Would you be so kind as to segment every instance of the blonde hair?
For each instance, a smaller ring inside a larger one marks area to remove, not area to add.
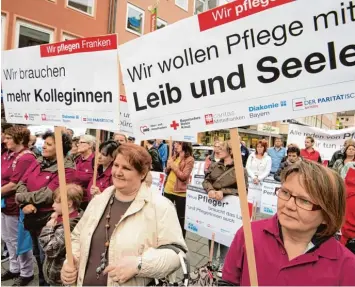
[[[300,175],[300,183],[307,192],[314,203],[320,206],[326,223],[326,228],[318,234],[323,237],[332,236],[341,228],[345,214],[346,194],[345,186],[343,180],[337,173],[332,170],[312,161],[307,160],[303,160],[292,165],[285,169],[281,176],[281,182],[284,183],[290,175],[296,173]]]
[[[230,141],[220,141],[220,148],[227,151],[232,157],[233,154],[232,149]]]
[[[73,207],[77,209],[78,208],[79,208],[83,198],[83,191],[82,187],[76,184],[67,184],[66,186],[67,196],[68,202],[70,199],[73,203]],[[53,196],[53,200],[59,202],[60,204],[61,200],[60,189],[58,188],[54,191]]]

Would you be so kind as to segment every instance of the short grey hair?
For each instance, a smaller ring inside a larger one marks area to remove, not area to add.
[[[80,138],[81,139],[88,143],[92,148],[94,151],[95,149],[96,138],[94,136],[90,135],[81,135]]]

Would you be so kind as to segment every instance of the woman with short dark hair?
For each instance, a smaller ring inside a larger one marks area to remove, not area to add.
[[[185,220],[186,198],[186,192],[187,188],[193,168],[194,164],[194,159],[192,155],[192,147],[191,143],[183,142],[175,142],[174,145],[175,153],[172,158],[169,159],[167,165],[167,170],[168,176],[165,184],[164,191],[164,196],[171,200],[175,204],[180,224],[184,236],[185,238],[186,232],[184,226]]]
[[[92,286],[146,286],[155,278],[162,278],[170,274],[179,268],[180,264],[179,256],[172,250],[161,248],[167,245],[175,245],[183,252],[188,251],[182,235],[174,207],[169,201],[146,186],[145,180],[150,170],[151,162],[151,157],[143,147],[131,143],[121,144],[117,151],[112,169],[113,185],[91,200],[83,217],[72,232],[72,247],[75,264],[74,268],[64,263],[61,274],[62,281],[65,285]]]
[[[30,231],[33,243],[33,252],[36,258],[39,269],[39,285],[46,284],[43,275],[42,269],[44,258],[42,257],[43,253],[38,242],[38,237],[42,229],[46,224],[53,211],[52,205],[53,203],[53,193],[59,186],[57,156],[62,156],[64,159],[65,174],[67,183],[72,183],[75,178],[75,164],[67,155],[71,148],[71,138],[63,132],[61,141],[63,148],[63,155],[56,155],[56,146],[55,137],[53,132],[47,132],[43,135],[44,143],[42,153],[42,157],[39,158],[30,166],[18,185],[16,191],[16,200],[20,206],[25,215],[24,224],[26,229]]]
[[[331,170],[315,162],[306,160],[298,162],[290,166],[282,173],[281,186],[276,192],[278,198],[277,207],[277,213],[271,218],[264,220],[251,222],[255,253],[256,267],[258,271],[258,282],[260,286],[355,286],[355,256],[335,239],[334,235],[342,226],[345,213],[345,189],[343,181],[340,176]],[[228,252],[223,269],[223,279],[232,285],[245,286],[250,285],[249,273],[243,228],[237,232]]]
[[[93,176],[88,186],[88,191],[90,191],[90,199],[96,195],[101,193],[107,188],[112,185],[112,176],[111,172],[114,159],[114,154],[119,146],[120,144],[113,140],[109,140],[100,144],[99,149],[97,178],[96,179],[96,186],[93,185]],[[94,165],[94,159],[93,162]]]

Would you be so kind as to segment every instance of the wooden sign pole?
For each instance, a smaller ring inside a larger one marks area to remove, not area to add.
[[[172,156],[173,147],[172,144],[173,146],[172,138],[170,135],[169,140],[169,158],[173,157]]]
[[[74,263],[72,251],[71,240],[71,235],[69,219],[69,215],[67,195],[66,183],[63,152],[62,139],[62,127],[55,127],[55,142],[58,168],[59,186],[61,198],[62,212],[64,231],[67,260],[68,264],[72,267],[74,267]]]
[[[237,127],[230,130],[232,151],[233,151],[233,156],[237,183],[239,196],[242,215],[243,228],[244,232],[246,250],[249,273],[250,280],[251,286],[258,286],[258,282],[254,249],[253,238],[251,228],[250,216],[248,206],[245,178],[244,175],[244,168],[242,163],[242,159],[240,147],[240,143],[239,136]]]
[[[97,128],[96,133],[95,156],[94,165],[93,182],[93,186],[96,186],[97,175],[98,163],[99,152],[100,138],[101,131],[98,129]]]

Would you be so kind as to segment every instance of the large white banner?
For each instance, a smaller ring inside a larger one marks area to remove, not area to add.
[[[117,56],[117,35],[108,35],[97,37],[78,39],[46,45],[3,51],[2,58],[2,86],[6,120],[11,123],[81,127],[85,128],[114,129],[120,125],[119,118],[119,92]]]
[[[354,58],[355,42],[354,23],[351,19],[354,8],[352,3],[333,0],[276,0],[254,1],[233,1],[228,4],[178,22],[160,30],[126,43],[119,48],[120,62],[135,134],[141,133],[141,127],[148,127],[143,138],[157,138],[161,135],[190,134],[202,131],[236,127],[304,116],[348,110],[355,106],[355,63]]]
[[[239,197],[232,195],[226,196],[220,201],[209,199],[207,194],[203,189],[192,186],[188,186],[186,198],[185,229],[208,239],[212,239],[212,233],[215,233],[215,241],[227,246],[230,246],[236,232],[242,225],[242,219],[239,200]]]
[[[343,148],[345,140],[350,139],[355,139],[355,127],[345,129],[337,130],[325,130],[318,128],[298,125],[290,124],[289,127],[288,138],[287,140],[288,144],[292,143],[297,144],[300,148],[304,148],[304,144],[306,136],[311,136],[315,139],[315,143],[314,147],[318,152],[319,150],[322,160],[330,160],[334,152]],[[355,108],[355,105],[352,107]]]

